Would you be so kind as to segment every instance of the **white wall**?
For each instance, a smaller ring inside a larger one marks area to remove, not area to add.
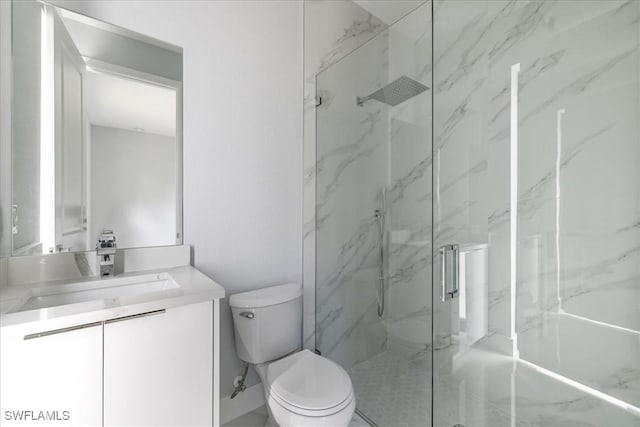
[[[91,200],[91,220],[89,242],[95,241],[104,228],[113,229],[120,248],[157,246],[176,244],[176,141],[174,137],[144,133],[94,125],[91,129]]]
[[[194,265],[221,283],[230,294],[267,285],[301,280],[301,250],[302,100],[302,3],[292,1],[158,1],[94,2],[56,1],[60,5],[183,47],[184,53],[184,243],[194,245]],[[231,394],[233,377],[241,372],[241,364],[235,355],[231,317],[224,303],[221,345],[221,395]],[[251,382],[257,381],[252,373]]]

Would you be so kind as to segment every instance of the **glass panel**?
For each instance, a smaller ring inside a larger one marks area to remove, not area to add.
[[[520,96],[521,120],[520,124],[518,226],[518,289],[517,322],[520,357],[587,386],[634,407],[640,417],[640,203],[640,136],[638,122],[640,111],[639,29],[640,3],[617,1],[581,1],[555,7],[548,15],[560,26],[531,47],[531,60],[521,62],[523,71],[534,66],[533,58],[551,54],[558,56],[558,66],[528,84]]]
[[[323,355],[337,362],[349,372],[355,389],[358,411],[371,422],[381,426],[422,426],[430,424],[431,382],[431,190],[431,90],[431,4],[425,3],[357,50],[317,76],[316,86],[323,103],[316,109],[317,142],[316,327],[317,346]],[[372,93],[372,99],[358,101]]]
[[[447,1],[437,0],[434,5],[434,243],[435,251],[434,299],[434,426],[462,424],[469,426],[563,425],[635,426],[640,424],[640,176],[640,131],[637,120],[640,113],[640,1]]]

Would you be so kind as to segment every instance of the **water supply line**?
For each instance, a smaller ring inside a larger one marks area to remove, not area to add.
[[[375,215],[378,226],[380,237],[380,265],[378,281],[377,304],[377,313],[380,318],[384,313],[384,244],[384,215],[379,208],[375,210]]]
[[[234,379],[234,384],[235,388],[233,392],[230,397],[230,399],[234,399],[240,392],[244,392],[246,390],[246,386],[244,383],[245,380],[248,372],[249,366],[249,364],[246,364],[242,373],[241,377],[236,377],[235,381]]]

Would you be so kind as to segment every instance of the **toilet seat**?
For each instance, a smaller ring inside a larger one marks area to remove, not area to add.
[[[327,417],[336,414],[349,406],[353,400],[353,392],[340,405],[330,408],[319,410],[311,410],[299,407],[289,402],[284,401],[276,395],[272,394],[270,397],[272,401],[286,410],[295,414],[307,417]]]
[[[291,412],[310,417],[321,417],[335,414],[350,405],[354,398],[350,377],[344,369],[332,361],[317,355],[307,350],[304,350],[286,357],[271,364],[266,369],[266,388],[270,397],[278,404]]]

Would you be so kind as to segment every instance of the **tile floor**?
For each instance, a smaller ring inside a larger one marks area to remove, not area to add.
[[[226,423],[221,427],[264,427],[268,416],[266,407],[263,406]]]
[[[414,363],[389,351],[377,355],[370,359],[355,366],[348,371],[351,377],[357,400],[357,408],[367,417],[381,427],[386,426],[401,427],[428,426],[431,422],[431,368],[426,359]]]
[[[266,407],[263,406],[243,415],[223,425],[222,427],[264,427],[268,416]],[[348,427],[369,427],[369,425],[354,413],[354,418]]]
[[[474,349],[454,361],[452,365],[442,370],[435,378],[435,408],[434,427],[450,427],[457,423],[472,427],[640,427],[640,416],[577,389],[570,385],[545,375],[525,364],[496,353]],[[358,410],[380,427],[428,427],[431,422],[431,357],[413,362],[391,352],[384,352],[348,370],[356,392]],[[266,407],[261,407],[228,423],[223,427],[263,427],[267,418]],[[356,415],[350,427],[367,427],[366,423]]]

